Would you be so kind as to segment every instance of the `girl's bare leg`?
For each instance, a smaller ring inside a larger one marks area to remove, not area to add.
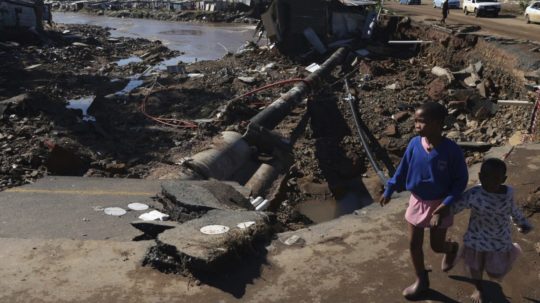
[[[474,292],[470,296],[473,303],[482,303],[483,301],[482,296],[483,298],[483,282],[482,280],[483,270],[478,270],[478,271],[470,269],[471,273],[471,274],[475,288]]]
[[[409,248],[413,265],[415,270],[416,276],[416,280],[413,284],[408,287],[402,292],[405,297],[413,297],[418,295],[429,288],[429,281],[427,273],[425,269],[424,260],[423,247],[424,229],[416,227],[409,223]]]
[[[447,228],[430,228],[430,242],[432,250],[437,253],[444,253],[445,257],[443,259],[442,270],[446,272],[452,269],[455,260],[457,256],[459,246],[458,243],[449,241],[446,240]]]

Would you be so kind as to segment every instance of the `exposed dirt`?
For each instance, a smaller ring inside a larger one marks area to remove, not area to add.
[[[497,52],[492,50],[509,46],[495,42],[487,42],[474,36],[453,36],[440,31],[423,27],[410,26],[406,21],[401,26],[400,39],[432,40],[437,41],[412,51],[408,47],[388,49],[381,47],[367,47],[375,55],[373,60],[363,59],[353,69],[353,74],[348,77],[352,95],[357,101],[361,118],[373,135],[372,146],[382,167],[386,167],[387,173],[392,167],[383,163],[397,164],[409,141],[415,135],[413,121],[414,109],[426,101],[438,101],[448,106],[450,114],[446,122],[445,131],[446,136],[457,141],[470,142],[482,142],[495,146],[506,144],[517,131],[526,133],[530,123],[532,106],[522,107],[500,105],[495,114],[482,114],[479,110],[482,104],[493,104],[499,99],[513,99],[534,101],[535,95],[526,89],[513,62],[520,61],[522,71],[534,69],[540,57],[534,55],[522,56],[525,52]],[[308,102],[307,113],[310,118],[306,131],[294,148],[296,163],[289,172],[290,176],[286,189],[289,204],[295,205],[302,201],[314,199],[323,200],[340,198],[344,193],[346,183],[355,178],[375,175],[369,164],[359,141],[349,105],[345,100],[343,81],[337,80],[350,70],[345,66],[340,75],[335,75],[336,84],[328,88]],[[479,95],[478,89],[465,85],[464,76],[456,74],[453,81],[431,74],[432,67],[437,66],[456,72],[480,60],[484,66],[480,78],[489,88],[483,96]],[[468,165],[482,161],[486,147],[463,147]],[[400,53],[402,58],[384,56],[395,52]],[[527,49],[528,43],[511,46]],[[406,53],[412,54],[407,58],[402,55]]]
[[[110,39],[106,30],[97,27],[60,25],[50,31],[44,44],[29,43],[25,40],[13,44],[14,36],[0,44],[0,100],[24,93],[29,94],[9,106],[2,114],[0,141],[3,150],[0,177],[0,189],[28,183],[45,174],[64,172],[64,168],[55,166],[58,161],[73,164],[69,174],[91,176],[144,178],[174,178],[184,157],[202,150],[216,134],[224,130],[244,132],[249,119],[291,86],[285,86],[271,89],[231,103],[227,101],[254,88],[280,80],[305,77],[308,73],[303,67],[313,59],[293,61],[272,50],[249,44],[241,54],[229,55],[221,60],[195,63],[186,67],[188,73],[204,76],[155,73],[142,78],[142,86],[125,95],[113,95],[126,85],[130,76],[141,73],[164,58],[177,55],[160,44],[140,39]],[[328,81],[315,89],[304,106],[296,110],[293,117],[277,127],[290,131],[302,121],[308,122],[299,128],[293,149],[294,165],[286,171],[284,204],[279,205],[280,221],[290,228],[300,227],[309,222],[295,212],[295,205],[320,193],[300,189],[300,184],[320,185],[327,198],[338,196],[343,190],[343,184],[367,173],[369,165],[359,142],[341,79],[347,74],[352,95],[357,99],[360,116],[372,135],[378,159],[396,164],[413,134],[412,115],[415,107],[431,99],[449,105],[451,111],[446,130],[447,136],[458,141],[480,141],[494,145],[505,144],[517,130],[526,132],[531,108],[500,106],[495,114],[478,114],[480,105],[499,99],[531,99],[515,71],[499,63],[509,53],[493,51],[498,42],[486,42],[474,36],[455,36],[433,29],[413,26],[406,20],[398,24],[396,39],[423,39],[437,42],[414,49],[376,44],[367,47],[371,54],[369,59],[359,59],[352,67],[353,57],[335,71]],[[483,97],[476,88],[464,92],[464,76],[457,75],[453,82],[431,74],[432,67],[439,66],[456,72],[479,60],[484,64],[478,78],[487,89]],[[96,122],[84,122],[81,111],[65,109],[66,100],[89,95],[97,96],[87,114],[96,117]],[[194,123],[197,127],[172,127],[154,122],[141,113],[140,104],[153,87],[146,104],[146,113],[164,118],[189,121],[188,126]],[[134,55],[145,57],[143,62],[120,66],[112,62]],[[482,150],[466,150],[468,163],[482,160]],[[490,52],[490,59],[486,60],[485,53]],[[528,62],[534,66],[535,58]],[[62,34],[67,28],[71,33]]]

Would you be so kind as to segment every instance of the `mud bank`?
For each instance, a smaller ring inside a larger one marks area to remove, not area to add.
[[[204,11],[176,11],[164,10],[142,9],[110,10],[104,10],[85,8],[77,12],[81,13],[102,16],[106,16],[120,18],[126,18],[149,19],[167,21],[198,22],[201,23],[231,23],[252,24],[256,24],[259,20],[252,17],[251,13],[239,11],[218,11],[214,12]],[[69,10],[56,9],[59,12],[69,12]]]
[[[56,22],[64,24],[98,25],[109,29],[112,37],[142,38],[154,41],[158,40],[170,49],[182,52],[181,56],[170,60],[167,64],[173,64],[178,61],[188,62],[189,63],[200,60],[214,60],[219,59],[229,52],[236,52],[245,42],[253,39],[255,27],[250,25],[226,24],[211,24],[161,21],[155,20],[141,20],[129,18],[116,18],[78,13],[64,13],[57,12],[52,15]]]

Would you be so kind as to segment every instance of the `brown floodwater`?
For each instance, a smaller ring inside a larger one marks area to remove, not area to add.
[[[201,23],[200,24],[143,19],[117,18],[76,13],[69,13],[55,12],[52,19],[57,23],[94,25],[113,28],[111,32],[111,37],[118,37],[145,38],[153,41],[158,40],[171,49],[186,53],[176,59],[185,62],[193,62],[197,60],[214,60],[219,59],[228,52],[234,53],[247,41],[253,40],[255,26],[251,25]]]
[[[357,179],[349,180],[337,189],[333,189],[333,197],[329,197],[307,200],[297,205],[297,210],[315,223],[319,223],[331,220],[347,214],[351,214],[355,211],[373,203],[373,199],[368,190],[360,178]]]

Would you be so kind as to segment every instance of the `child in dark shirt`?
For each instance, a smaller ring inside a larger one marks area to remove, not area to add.
[[[405,215],[409,229],[409,243],[411,256],[417,280],[403,291],[403,295],[408,298],[417,296],[429,288],[428,274],[424,267],[423,241],[425,228],[430,228],[430,243],[434,252],[444,254],[442,265],[442,270],[446,272],[452,268],[455,262],[459,246],[457,242],[446,241],[447,228],[453,224],[453,217],[449,211],[449,206],[460,197],[468,182],[468,173],[466,164],[461,150],[457,144],[442,135],[442,131],[447,111],[445,107],[435,102],[429,102],[421,106],[415,113],[415,128],[419,135],[411,140],[394,176],[387,183],[385,192],[379,200],[382,207],[389,202],[393,192],[407,190],[411,192],[408,208]]]

